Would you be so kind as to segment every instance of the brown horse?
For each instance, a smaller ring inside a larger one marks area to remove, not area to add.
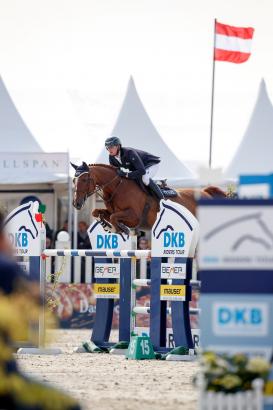
[[[158,200],[144,191],[135,181],[117,175],[117,168],[110,165],[102,164],[96,164],[88,165],[83,162],[81,166],[72,165],[75,169],[73,206],[79,210],[82,208],[87,198],[97,192],[103,199],[106,209],[94,209],[92,215],[101,221],[105,228],[109,228],[113,227],[112,231],[129,233],[126,227],[133,228],[151,229],[155,221],[159,206]],[[196,198],[226,197],[226,193],[219,188],[213,186],[209,186],[204,189],[194,189],[190,188],[177,190],[177,196],[169,199],[184,206],[195,215],[196,213]]]

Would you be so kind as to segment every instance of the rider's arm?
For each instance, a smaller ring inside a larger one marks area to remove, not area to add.
[[[144,164],[142,160],[136,151],[132,150],[129,155],[130,162],[134,165],[135,170],[128,173],[128,178],[131,179],[137,179],[144,175],[146,172]]]
[[[121,165],[113,156],[109,155],[109,164],[116,167],[120,167]]]

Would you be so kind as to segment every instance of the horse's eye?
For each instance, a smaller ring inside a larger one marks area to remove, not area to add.
[[[74,177],[72,181],[73,183],[74,185],[76,180]]]

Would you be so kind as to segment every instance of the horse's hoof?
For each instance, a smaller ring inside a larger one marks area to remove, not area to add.
[[[126,225],[122,223],[119,223],[117,224],[120,229],[122,233],[124,233],[129,236],[130,234],[130,230]]]
[[[109,222],[102,218],[98,219],[98,220],[102,226],[105,232],[110,233],[116,233],[116,230],[113,225],[109,223]]]

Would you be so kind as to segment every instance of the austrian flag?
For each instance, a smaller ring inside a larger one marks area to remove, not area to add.
[[[215,29],[215,42],[214,59],[220,61],[225,61],[239,64],[244,62],[248,60],[250,56],[251,52],[251,46],[254,30],[253,28],[249,27],[248,28],[238,27],[231,26],[216,22]]]

